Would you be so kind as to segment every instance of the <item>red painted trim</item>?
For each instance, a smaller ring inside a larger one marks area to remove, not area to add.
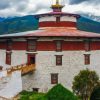
[[[90,46],[91,50],[100,50],[100,40],[99,42],[95,41],[97,42],[91,42]]]
[[[6,42],[0,42],[0,49],[6,49]]]
[[[84,42],[79,41],[81,42],[71,41],[62,41],[62,51],[67,51],[71,50],[69,51],[74,50],[86,50],[85,44],[85,40]],[[37,51],[56,51],[56,43],[55,42],[57,41],[37,41]],[[25,42],[13,42],[12,46],[12,50],[27,50],[27,41]],[[100,50],[100,41],[94,42],[91,41],[90,44],[90,48],[88,49],[93,50]],[[4,42],[0,42],[0,49],[7,50],[7,46],[5,45],[8,45]]]
[[[80,42],[72,41],[63,41],[62,50],[66,51],[69,50],[85,50],[84,42]]]
[[[64,21],[58,22],[52,22],[54,21],[50,22],[52,21],[49,21],[45,22],[39,22],[39,27],[76,27],[76,22],[68,22]]]
[[[37,45],[37,50],[40,51],[52,51],[56,50],[56,45],[54,41],[40,41],[42,42],[38,42]]]
[[[22,42],[24,41],[20,42],[13,42],[13,44],[12,49],[15,50],[26,50],[27,48],[27,42]]]

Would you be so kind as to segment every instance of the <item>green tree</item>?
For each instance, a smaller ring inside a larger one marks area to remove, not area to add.
[[[91,96],[90,100],[100,100],[100,85],[96,87],[95,87],[91,95]]]
[[[93,92],[93,90],[99,83],[99,78],[95,71],[91,71],[87,69],[85,70],[81,70],[78,75],[74,77],[73,86],[72,87],[73,91],[80,99],[85,100],[89,100],[92,92]]]

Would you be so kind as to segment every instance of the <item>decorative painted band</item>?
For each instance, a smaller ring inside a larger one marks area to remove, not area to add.
[[[73,41],[63,41],[62,44],[62,51],[73,50],[85,50],[85,42],[79,42],[75,41],[77,42]],[[36,47],[38,52],[39,51],[56,51],[56,46],[55,41],[48,41],[50,42],[46,41],[38,41]],[[14,42],[12,45],[12,49],[10,50],[27,50],[27,42],[22,42],[24,43],[20,42]],[[100,50],[100,44],[99,46],[100,42],[100,41],[96,41],[98,42],[91,42],[90,45],[90,50]],[[4,44],[0,43],[0,50],[7,50],[6,45],[7,44]],[[20,45],[22,46],[19,46]]]
[[[76,23],[74,22],[67,22],[63,21],[59,22],[55,22],[51,21],[53,22],[49,21],[45,21],[47,22],[39,22],[39,27],[76,27]]]

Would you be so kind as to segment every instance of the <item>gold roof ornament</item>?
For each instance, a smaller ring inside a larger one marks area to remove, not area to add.
[[[59,0],[56,0],[56,4],[53,4],[52,7],[59,7],[57,8],[61,7],[61,8],[65,6],[63,5],[61,5]]]
[[[64,7],[64,5],[60,4],[60,0],[56,0],[56,3],[54,5],[53,3],[51,7],[53,10],[53,12],[61,12],[63,7]]]

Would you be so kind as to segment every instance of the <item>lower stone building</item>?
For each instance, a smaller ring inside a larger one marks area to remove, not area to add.
[[[0,35],[0,66],[3,66],[3,70],[5,69],[9,69],[9,68],[13,70],[17,69],[21,69],[23,74],[22,78],[23,86],[23,90],[31,90],[45,92],[53,86],[58,83],[62,84],[67,88],[71,89],[74,76],[78,74],[80,70],[88,68],[88,69],[95,70],[100,77],[100,34],[96,33],[81,31],[77,29],[77,20],[82,16],[75,14],[71,14],[63,12],[61,10],[63,6],[57,3],[58,4],[52,5],[53,12],[43,14],[35,15],[39,20],[39,28],[38,30],[22,32],[17,33]],[[24,68],[26,68],[24,71],[23,67],[21,68],[18,66],[26,66],[29,65],[29,66]],[[31,64],[33,66],[29,67]]]

